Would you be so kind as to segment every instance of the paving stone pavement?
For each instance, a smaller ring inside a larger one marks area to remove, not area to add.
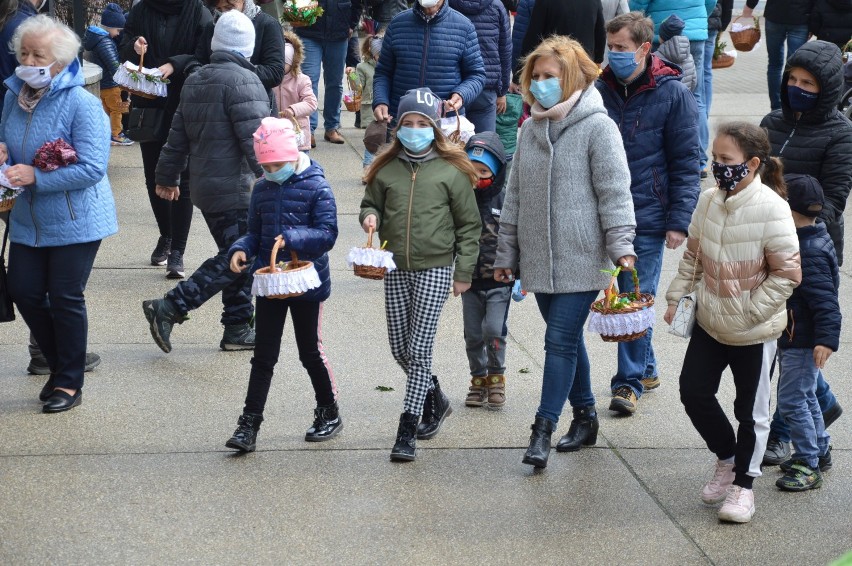
[[[532,298],[511,306],[507,406],[499,413],[462,406],[468,382],[459,299],[449,299],[437,335],[435,368],[456,409],[435,440],[418,442],[418,461],[401,466],[387,461],[405,386],[387,348],[381,284],[356,278],[344,265],[347,251],[365,240],[357,222],[362,132],[351,127],[353,115],[343,112],[345,146],[320,143],[312,154],[325,168],[338,201],[340,237],[331,255],[333,293],[324,310],[323,341],[339,385],[345,431],[331,442],[311,446],[302,440],[314,403],[288,324],[257,452],[240,458],[224,448],[242,407],[251,353],[218,351],[220,302],[214,299],[173,332],[174,352],[165,355],[151,342],[140,301],[161,295],[171,287],[162,269],[146,266],[157,237],[144,188],[138,147],[114,147],[109,172],[118,205],[121,232],[103,243],[89,286],[90,349],[100,353],[104,362],[86,378],[84,405],[68,413],[42,416],[36,396],[45,379],[27,375],[27,330],[20,320],[0,327],[0,564],[278,564],[731,564],[825,564],[852,548],[851,435],[846,415],[831,428],[835,464],[821,489],[801,494],[780,493],[774,486],[778,468],[768,468],[756,482],[757,513],[752,523],[740,526],[719,524],[714,509],[701,505],[697,492],[711,472],[713,460],[681,409],[676,383],[687,342],[667,334],[659,307],[655,340],[663,386],[642,396],[636,416],[621,419],[608,413],[608,384],[615,367],[615,346],[587,335],[601,426],[597,446],[571,454],[553,454],[546,472],[536,473],[520,462],[540,392],[543,325]],[[765,47],[740,56],[733,68],[717,71],[712,124],[738,116],[756,122],[769,110],[765,90]],[[827,376],[841,402],[852,410],[852,384],[845,378],[852,359],[849,330],[844,329],[841,349],[829,362]],[[185,259],[190,272],[216,249],[197,211]],[[680,252],[666,251],[661,288],[672,279]],[[725,407],[732,407],[733,387],[726,378],[719,393]],[[850,263],[848,257],[841,287],[841,302],[850,294]],[[566,412],[557,433],[564,434],[570,416]]]

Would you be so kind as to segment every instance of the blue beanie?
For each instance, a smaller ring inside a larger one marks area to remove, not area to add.
[[[110,28],[117,28],[121,29],[125,27],[125,14],[119,5],[115,3],[108,3],[103,11],[101,19],[101,25]]]
[[[466,151],[470,160],[480,162],[487,166],[495,176],[499,173],[501,166],[500,160],[493,154],[484,148],[479,146],[474,146],[467,149]]]
[[[659,31],[659,35],[662,42],[667,41],[671,38],[682,34],[685,27],[685,22],[676,14],[672,14],[660,24]]]

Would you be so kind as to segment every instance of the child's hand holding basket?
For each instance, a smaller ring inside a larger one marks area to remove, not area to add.
[[[377,280],[382,280],[388,272],[393,271],[396,267],[392,252],[384,251],[384,245],[379,249],[372,248],[372,244],[374,231],[371,226],[368,232],[368,240],[366,246],[362,247],[355,247],[351,249],[347,257],[347,263],[349,267],[354,269],[354,274],[363,278]]]
[[[291,261],[275,264],[279,248],[284,245],[284,236],[278,235],[271,251],[270,266],[258,269],[255,273],[251,291],[253,295],[273,299],[283,299],[299,296],[310,290],[321,286],[321,281],[312,261],[300,261],[295,252],[291,250]]]

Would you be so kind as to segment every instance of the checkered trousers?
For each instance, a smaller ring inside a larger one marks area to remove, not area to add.
[[[385,301],[389,341],[392,354],[407,376],[404,411],[420,416],[426,396],[433,387],[432,376],[432,362],[434,342],[440,315],[449,294],[452,282],[452,266],[415,271],[394,270],[385,276]]]

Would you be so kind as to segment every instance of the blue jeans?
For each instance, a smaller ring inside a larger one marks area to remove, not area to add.
[[[644,388],[640,381],[644,378],[657,376],[656,360],[652,344],[653,328],[649,328],[645,336],[633,341],[618,343],[618,371],[611,381],[611,386],[613,393],[618,387],[628,386],[633,390],[637,397],[641,397]],[[646,235],[638,234],[633,243],[637,258],[636,264],[642,292],[656,295],[662,265],[665,237],[660,235]],[[628,292],[634,289],[631,272],[622,272],[617,279],[620,292]]]
[[[482,91],[478,97],[470,102],[465,101],[465,117],[474,124],[476,132],[496,132],[496,103],[497,95],[496,91],[487,89]]]
[[[693,57],[696,71],[696,87],[693,92],[698,108],[698,119],[700,154],[700,169],[704,170],[707,164],[707,150],[709,138],[708,122],[707,117],[704,94],[704,57],[706,41],[690,41],[690,52]]]
[[[783,70],[787,59],[808,40],[808,25],[796,25],[780,24],[765,20],[765,27],[766,43],[768,55],[767,80],[771,109],[775,110],[781,107],[780,93]],[[785,39],[787,50],[785,58],[784,45]]]
[[[707,127],[699,132],[701,147],[706,150],[709,146],[709,119],[712,101],[712,85],[713,81],[712,76],[712,59],[715,47],[715,43],[718,33],[716,30],[708,30],[708,38],[705,43],[703,58],[703,86],[702,95],[705,109],[704,116],[706,121]]]
[[[589,360],[584,342],[583,328],[589,312],[589,307],[598,295],[598,291],[559,294],[534,294],[539,308],[546,325],[544,372],[540,404],[536,416],[558,422],[570,390],[575,394],[577,406],[594,406],[595,402],[591,387],[590,368]]]
[[[301,38],[304,46],[304,59],[301,70],[311,78],[313,93],[319,98],[318,85],[322,67],[324,78],[325,95],[323,106],[324,129],[327,131],[340,128],[340,115],[343,89],[342,84],[348,45],[348,40],[332,41],[318,41],[307,38]],[[316,110],[310,117],[310,128],[312,134],[318,126],[318,114]]]
[[[822,413],[832,408],[837,402],[836,398],[825,380],[821,371],[818,371],[815,394]],[[770,426],[770,434],[785,443],[791,441],[791,435],[790,428],[781,415],[777,406]]]
[[[829,437],[825,430],[821,411],[816,395],[816,384],[820,372],[813,361],[813,349],[806,348],[778,349],[780,376],[778,386],[778,408],[786,423],[790,428],[794,449],[793,458],[805,461],[811,469],[817,469],[819,456],[828,453]]]

